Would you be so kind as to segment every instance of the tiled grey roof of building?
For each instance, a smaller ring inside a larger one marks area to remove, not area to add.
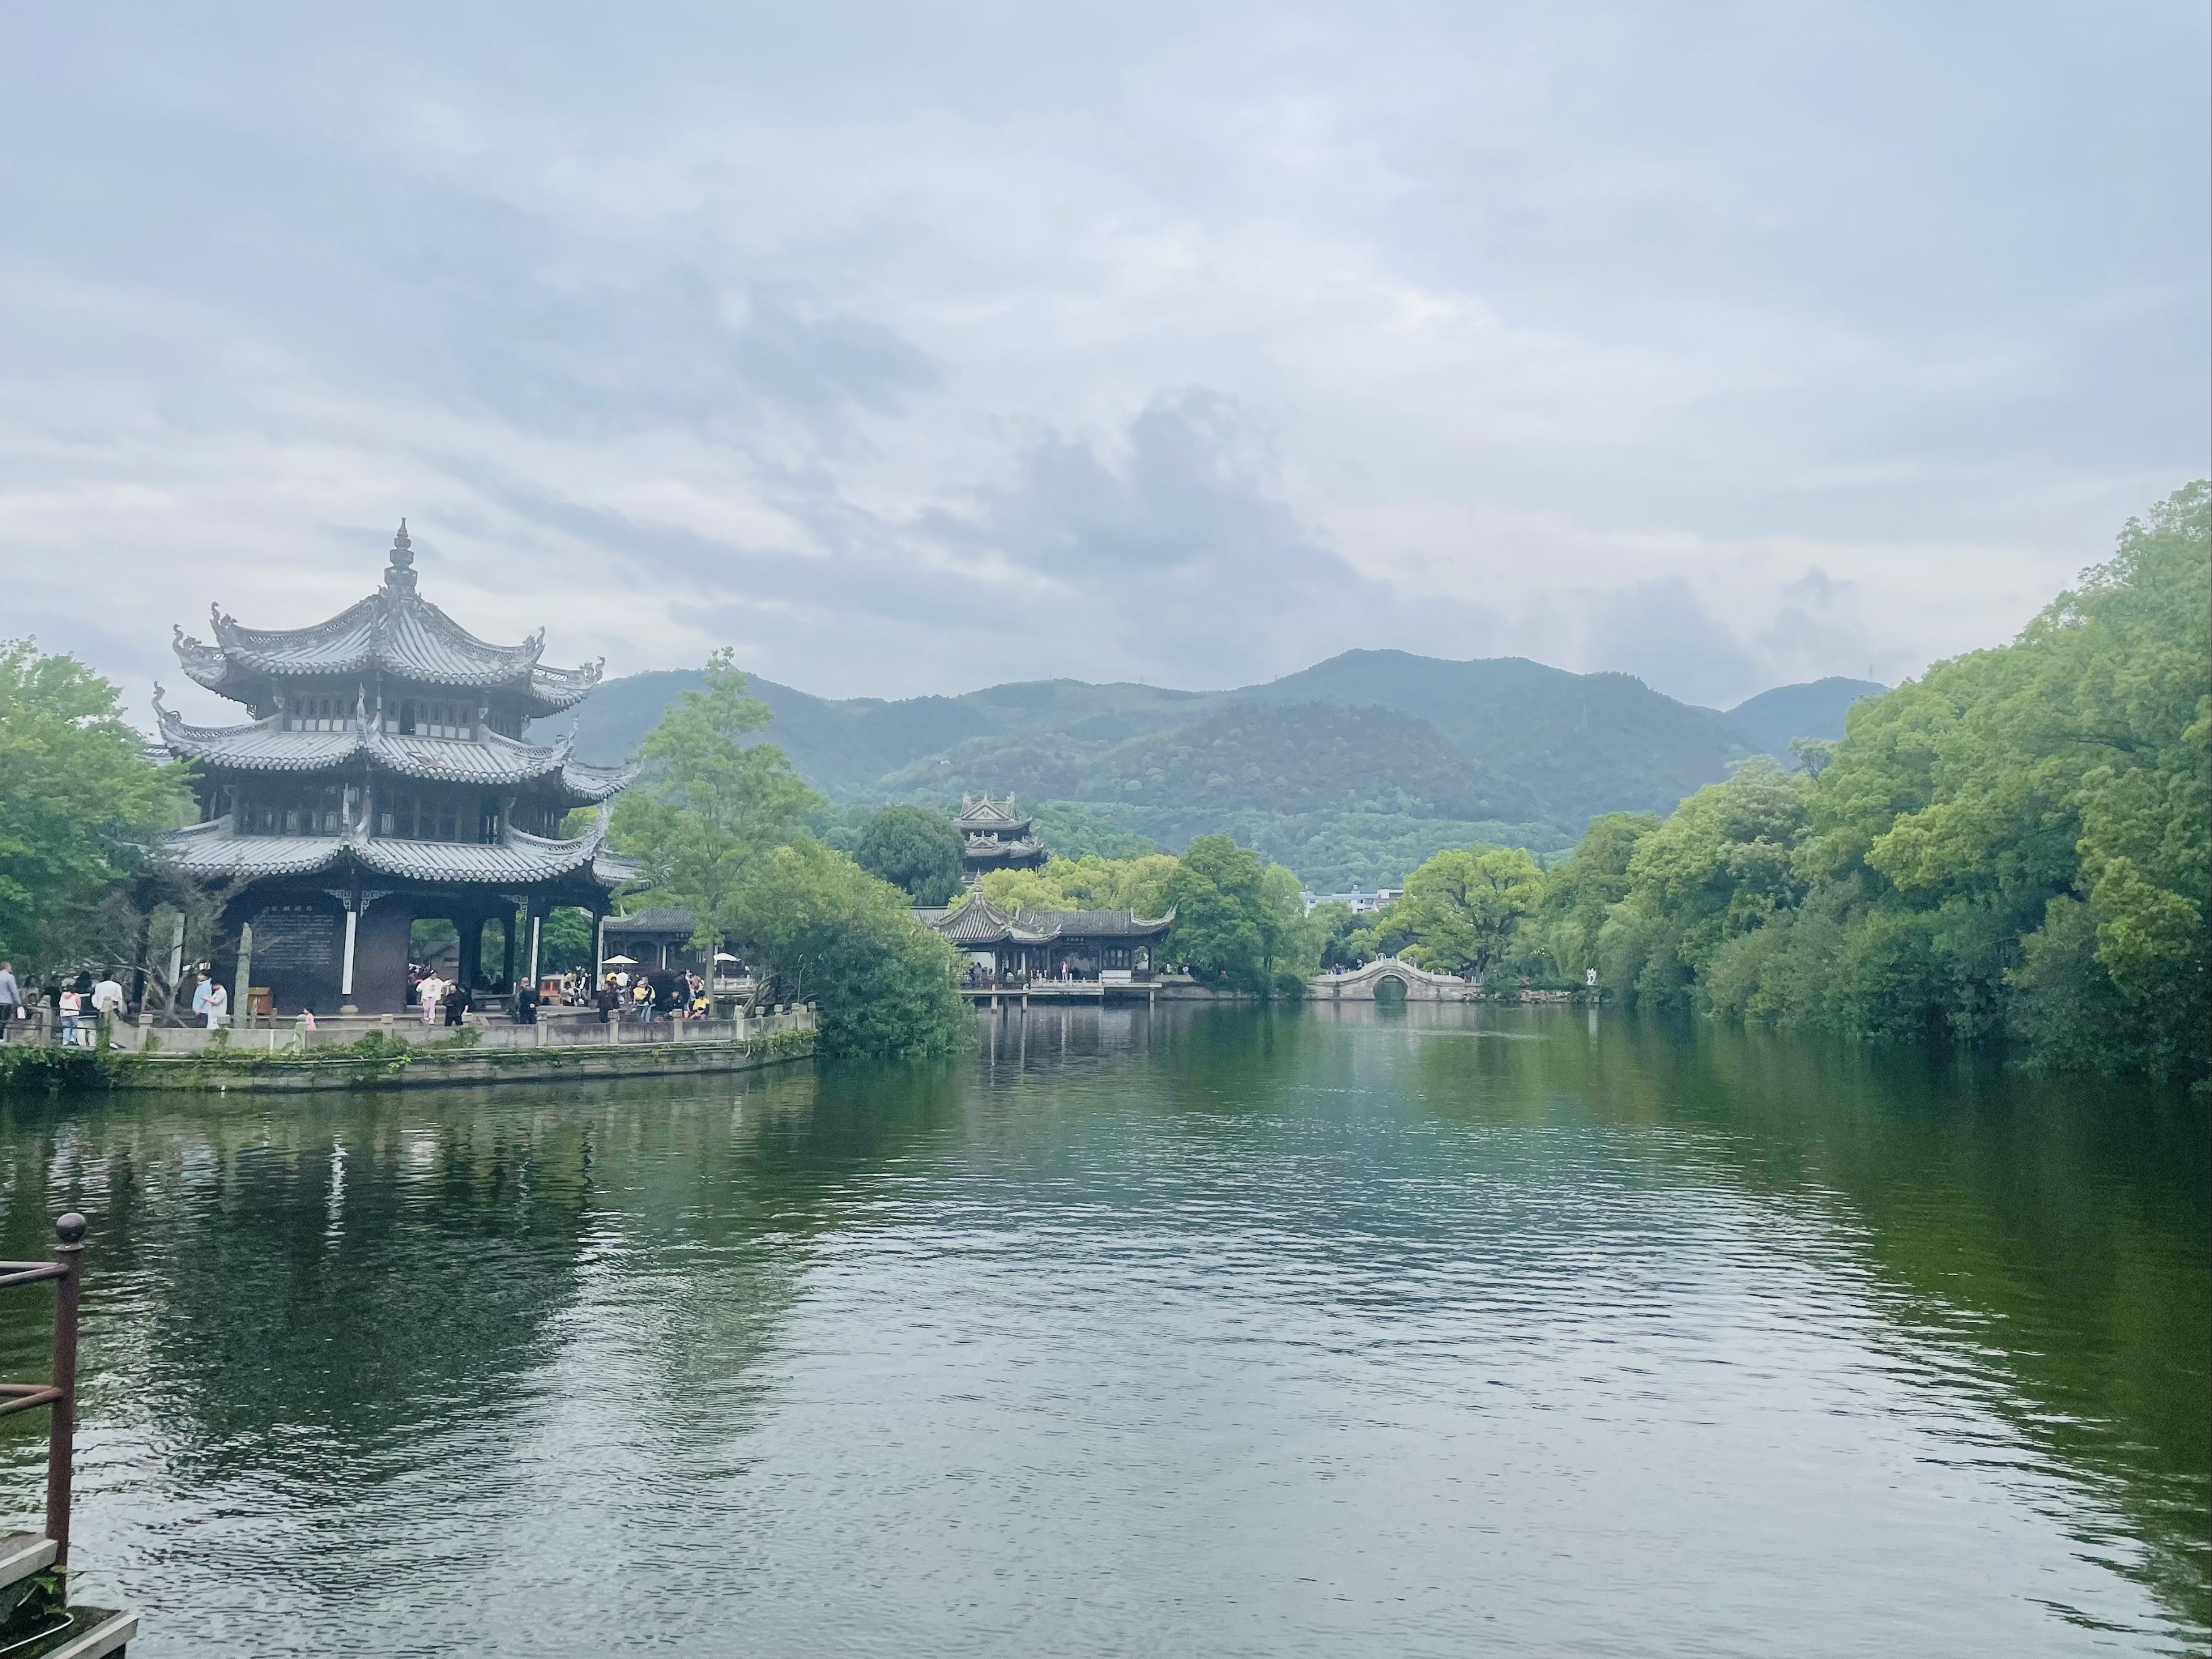
[[[690,908],[678,907],[650,908],[628,915],[608,917],[605,924],[607,935],[642,935],[680,933],[688,937],[696,931],[696,918]]]
[[[1026,835],[1013,840],[1001,840],[987,834],[969,834],[965,844],[967,855],[976,858],[996,857],[1012,859],[1042,852],[1043,847],[1035,837]]]
[[[1173,923],[1174,911],[1158,919],[1137,918],[1128,910],[1088,910],[1060,912],[1021,908],[1009,915],[977,892],[960,909],[949,913],[916,911],[918,919],[951,942],[963,946],[1004,943],[1041,945],[1055,939],[1155,939],[1165,935]]]
[[[573,758],[574,733],[550,745],[532,744],[489,732],[477,738],[449,738],[389,733],[355,720],[341,732],[287,731],[283,715],[234,727],[206,727],[189,724],[161,705],[158,686],[155,707],[163,743],[172,755],[223,770],[288,773],[331,771],[362,759],[381,770],[413,778],[501,786],[517,785],[558,773],[564,796],[570,805],[596,804],[619,792],[635,778],[637,768],[592,766]]]
[[[1011,794],[1002,801],[994,800],[987,792],[980,797],[963,794],[961,809],[953,820],[957,827],[966,831],[1027,831],[1031,819],[1018,813],[1014,797]]]
[[[460,688],[505,688],[520,695],[534,714],[554,713],[580,702],[599,682],[600,666],[556,670],[540,665],[543,630],[515,646],[497,646],[478,639],[416,592],[412,556],[403,523],[382,587],[340,614],[305,629],[277,630],[246,628],[218,609],[210,610],[215,643],[204,644],[175,629],[173,647],[186,673],[202,686],[244,702],[257,681],[342,675],[374,668],[421,684]]]
[[[1053,937],[1150,939],[1164,935],[1173,924],[1173,911],[1158,919],[1138,918],[1129,910],[1084,910],[1064,912],[1041,911],[1024,908],[1015,912],[1014,922],[1016,928]]]
[[[416,841],[354,834],[332,836],[240,836],[228,816],[172,833],[166,844],[169,857],[184,874],[203,879],[240,879],[314,873],[355,863],[366,872],[388,877],[484,885],[533,884],[578,874],[610,889],[636,878],[637,866],[605,848],[604,813],[599,823],[585,836],[565,841],[538,837],[508,827],[499,842],[489,844]]]
[[[952,943],[963,945],[986,944],[1007,940],[1012,919],[997,908],[979,892],[957,910],[939,916],[928,925]]]

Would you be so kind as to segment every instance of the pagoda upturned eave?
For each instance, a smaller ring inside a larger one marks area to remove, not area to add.
[[[987,792],[980,797],[963,794],[961,807],[953,818],[954,826],[973,839],[979,835],[997,837],[1025,836],[1031,827],[1031,818],[1018,812],[1012,794],[1003,801],[994,800]]]
[[[336,732],[289,730],[283,715],[228,728],[192,726],[161,704],[158,690],[155,706],[163,746],[176,758],[193,761],[210,770],[249,773],[323,774],[361,762],[374,769],[414,779],[492,786],[520,786],[556,777],[568,805],[598,804],[626,788],[639,773],[636,766],[602,767],[574,760],[573,732],[550,745],[534,744],[488,731],[471,738],[436,738],[385,732],[374,720],[350,719]]]
[[[272,684],[337,678],[373,672],[404,684],[501,693],[533,718],[574,706],[599,683],[603,663],[569,670],[542,665],[543,629],[512,647],[479,640],[416,592],[411,546],[403,526],[394,543],[384,583],[378,590],[325,622],[294,630],[246,628],[216,606],[210,606],[211,645],[174,629],[173,647],[185,673],[203,687],[250,706],[264,700]]]
[[[578,877],[610,891],[637,878],[638,866],[606,847],[605,814],[584,836],[563,840],[540,837],[507,827],[495,843],[437,842],[368,836],[358,832],[337,836],[239,836],[229,815],[171,833],[166,848],[179,872],[195,878],[235,881],[323,874],[354,866],[370,875],[424,883],[498,887],[529,886]]]
[[[1005,943],[1040,946],[1064,938],[1123,939],[1141,942],[1160,939],[1171,929],[1176,916],[1172,908],[1160,918],[1142,918],[1127,910],[1042,911],[1027,908],[1004,911],[979,892],[955,911],[932,914],[924,923],[953,945],[967,947]]]

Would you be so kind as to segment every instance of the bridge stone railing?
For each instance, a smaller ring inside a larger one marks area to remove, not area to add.
[[[1457,1002],[1477,1000],[1479,988],[1456,976],[1434,974],[1395,957],[1382,957],[1349,972],[1320,975],[1308,983],[1307,1000],[1330,1001],[1375,1001],[1377,986],[1387,979],[1401,985],[1407,1001]]]

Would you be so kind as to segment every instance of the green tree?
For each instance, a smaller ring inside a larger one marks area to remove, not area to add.
[[[810,836],[805,825],[822,799],[795,774],[781,749],[743,739],[767,724],[769,711],[750,695],[726,649],[709,659],[702,689],[684,693],[643,744],[648,779],[616,812],[617,843],[641,858],[654,898],[693,908],[703,941],[720,937],[737,945],[756,966],[781,978],[792,1000],[813,1000],[821,1012],[823,1048],[834,1054],[940,1051],[972,1031],[955,983],[958,957],[943,940],[915,925],[905,894]]]
[[[595,944],[593,926],[588,915],[574,907],[559,907],[550,911],[545,917],[539,935],[539,969],[541,973],[562,973],[592,966]]]
[[[1662,820],[1655,813],[1611,813],[1591,819],[1575,854],[1547,873],[1540,913],[1541,947],[1557,971],[1575,980],[1598,963],[1598,938],[1612,907],[1627,896],[1629,862],[1644,839],[1659,828]]]
[[[963,959],[943,939],[915,924],[903,891],[869,874],[844,855],[804,837],[750,860],[714,920],[757,967],[781,978],[793,1000],[814,1000],[821,1012],[821,1043],[831,1054],[869,1055],[947,1051],[972,1039],[973,1022],[957,988]]]
[[[1727,782],[1702,789],[1685,801],[1662,825],[1638,840],[1627,864],[1628,893],[1609,913],[1598,940],[1598,966],[1606,982],[1660,1003],[1694,1003],[1693,987],[1725,941],[1756,928],[1802,896],[1802,884],[1793,872],[1792,856],[1805,828],[1808,780],[1762,757],[1745,764]]]
[[[122,720],[117,688],[68,655],[42,655],[28,639],[0,642],[0,955],[15,957],[20,970],[33,964],[59,965],[88,947],[88,932],[108,900],[155,864],[160,836],[187,817],[182,768],[148,760],[145,738]]]
[[[1043,910],[1128,909],[1139,916],[1155,919],[1165,914],[1170,902],[1168,890],[1179,861],[1170,854],[1147,854],[1117,860],[1089,854],[1078,860],[1054,857],[1042,869],[996,871],[984,875],[978,887],[994,905],[1009,911],[1022,908]]]
[[[732,653],[725,647],[709,658],[703,687],[684,692],[643,743],[646,779],[621,799],[611,823],[617,846],[641,860],[645,883],[656,900],[689,906],[703,921],[725,911],[749,866],[767,851],[803,836],[808,816],[823,800],[797,774],[781,748],[743,740],[769,723],[768,707],[747,693],[745,677],[732,666]]]
[[[1544,874],[1527,852],[1517,848],[1459,848],[1439,853],[1423,864],[1407,879],[1400,921],[1414,940],[1413,957],[1431,971],[1468,974],[1480,980],[1512,949],[1522,920],[1535,913],[1543,896]]]
[[[1295,994],[1319,959],[1321,929],[1305,925],[1297,877],[1281,866],[1264,866],[1255,854],[1224,836],[1197,837],[1181,858],[1164,895],[1176,918],[1166,941],[1167,956],[1184,964],[1194,976],[1262,996]]]
[[[903,890],[915,905],[945,906],[960,890],[964,867],[964,839],[949,818],[913,805],[891,805],[873,813],[860,835],[853,855],[862,869]]]
[[[1369,958],[1357,954],[1354,941],[1364,920],[1343,901],[1332,901],[1316,905],[1310,918],[1319,928],[1321,943],[1320,966],[1324,970],[1358,967]]]
[[[1919,679],[1854,705],[1832,757],[1792,777],[1756,763],[1685,801],[1661,828],[1638,838],[1626,866],[1626,890],[1606,909],[1596,951],[1607,982],[1660,1001],[1856,1036],[2014,1037],[2039,1064],[2204,1078],[2212,1064],[2212,485],[2194,483],[2123,529],[2114,556],[2048,606],[2011,645],[1938,663]],[[1552,939],[1578,949],[1588,927],[1569,925],[1565,875],[1553,884]],[[1575,865],[1604,866],[1595,824]]]
[[[1816,781],[1832,762],[1838,744],[1832,739],[1799,737],[1791,738],[1788,746],[1791,756],[1796,758],[1803,770]]]

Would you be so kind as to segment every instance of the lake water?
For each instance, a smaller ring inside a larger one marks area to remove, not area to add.
[[[80,1593],[143,1610],[143,1655],[2048,1655],[2202,1651],[2212,1610],[2212,1203],[2205,1114],[2184,1100],[1577,1011],[1419,1008],[1003,1015],[971,1059],[920,1068],[788,1070],[725,1080],[309,1099],[170,1097],[0,1109],[5,1254],[42,1254],[51,1215],[73,1205],[92,1218],[76,1547]],[[0,1506],[28,1521],[39,1508],[43,1421],[0,1425]],[[49,1294],[0,1297],[0,1376],[41,1370]]]

